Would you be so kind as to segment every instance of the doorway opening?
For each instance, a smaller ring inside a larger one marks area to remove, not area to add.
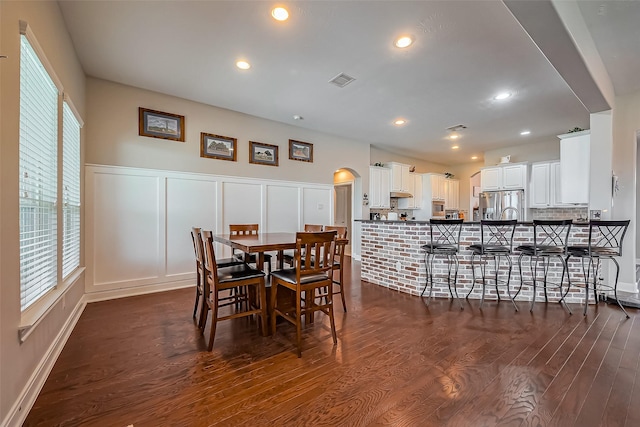
[[[345,254],[351,256],[352,254],[352,247],[357,244],[359,237],[359,233],[355,226],[354,218],[357,216],[355,201],[356,181],[358,177],[353,171],[346,169],[339,169],[334,174],[334,225],[346,227],[349,243],[345,248]]]

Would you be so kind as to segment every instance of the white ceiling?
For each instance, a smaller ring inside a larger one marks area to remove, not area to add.
[[[470,157],[498,147],[550,140],[574,127],[589,128],[588,112],[501,1],[310,1],[284,2],[291,14],[288,22],[276,22],[269,13],[275,3],[264,1],[64,1],[59,3],[77,52],[87,75],[139,87],[302,127],[367,142],[379,148],[440,163],[453,164],[471,162]],[[637,38],[626,49],[638,49],[638,24],[623,12],[607,14],[608,19],[585,20],[600,38],[595,44],[610,49],[619,35],[605,33],[622,19]],[[638,73],[621,72],[615,89],[640,88]],[[445,128],[459,124],[467,125],[456,152]],[[415,37],[414,45],[402,51],[391,45],[395,37],[407,33]],[[357,79],[341,89],[327,82],[342,71]],[[244,72],[234,67],[237,59],[247,59],[253,67]],[[491,98],[504,90],[514,93],[507,101],[496,101]],[[582,13],[593,14],[599,11],[597,3],[581,6]],[[409,122],[399,129],[392,122],[400,116]],[[532,130],[528,137],[518,135],[524,129]],[[295,121],[293,115],[301,115],[305,120]],[[640,58],[634,57],[636,72]]]

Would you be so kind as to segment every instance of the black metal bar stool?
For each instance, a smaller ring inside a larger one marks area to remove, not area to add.
[[[429,286],[429,292],[428,301],[432,300],[431,299],[434,281],[433,272],[433,264],[435,256],[441,256],[445,257],[447,264],[447,273],[446,282],[448,286],[451,297],[458,300],[461,309],[464,309],[458,296],[456,286],[459,263],[457,255],[459,251],[459,243],[463,220],[461,219],[454,220],[436,219],[430,221],[430,238],[428,243],[421,247],[425,252],[426,284],[421,294],[421,298]],[[453,272],[453,292],[451,287],[452,283],[451,278]]]
[[[623,242],[630,220],[615,221],[593,220],[589,222],[589,234],[587,247],[583,245],[569,246],[568,249],[567,262],[572,257],[581,258],[585,292],[585,298],[584,315],[586,315],[589,296],[590,277],[593,273],[593,292],[596,305],[598,301],[597,292],[597,284],[601,260],[609,259],[613,261],[616,267],[616,271],[615,280],[613,285],[600,285],[613,290],[615,300],[628,319],[628,314],[618,299],[617,289],[620,267],[615,257],[622,257],[622,248]]]
[[[520,290],[525,282],[523,274],[522,263],[524,257],[529,256],[529,269],[531,276],[533,291],[530,309],[532,312],[536,298],[537,283],[541,280],[544,291],[545,302],[548,302],[547,286],[558,288],[561,296],[560,301],[570,313],[572,313],[564,299],[570,288],[571,284],[566,261],[568,238],[573,220],[533,220],[533,244],[518,246],[515,250],[520,253],[518,263],[521,281]],[[550,262],[555,257],[562,265],[562,274],[559,283],[552,283],[547,280],[550,266]],[[565,272],[567,276],[567,291],[563,294],[562,289]],[[539,265],[542,271],[542,278],[539,278]]]
[[[500,295],[498,289],[498,284],[506,284],[507,289],[507,293],[517,312],[518,308],[512,296],[509,288],[512,269],[512,262],[510,258],[513,248],[513,238],[517,220],[481,220],[480,224],[481,238],[480,243],[468,246],[471,251],[472,287],[466,297],[467,299],[472,292],[476,284],[475,263],[478,256],[480,263],[479,265],[481,274],[482,294],[480,307],[481,309],[483,304],[488,280],[493,280],[495,287],[498,301],[500,301]],[[499,271],[502,258],[506,258],[508,265],[508,269],[506,281],[499,281]],[[492,258],[493,259],[495,272],[492,278],[487,277],[487,266]]]

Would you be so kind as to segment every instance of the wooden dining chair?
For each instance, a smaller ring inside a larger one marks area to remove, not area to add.
[[[293,266],[294,260],[294,250],[287,250],[282,252],[282,263]],[[304,232],[323,232],[323,225],[319,224],[320,225],[314,224],[304,224]]]
[[[324,231],[336,231],[336,241],[333,261],[332,274],[332,278],[333,284],[331,288],[334,295],[339,293],[341,297],[344,312],[347,312],[346,304],[343,286],[344,280],[344,272],[343,265],[344,267],[345,248],[348,243],[347,236],[347,228],[344,226],[325,226]],[[338,280],[334,279],[336,270],[338,274]],[[333,285],[338,285],[338,290],[336,291]]]
[[[230,234],[235,236],[250,235],[258,235],[259,224],[230,224],[229,227]],[[234,249],[233,257],[244,262],[249,263],[255,263],[258,268],[262,270],[262,266],[257,266],[258,258],[257,254],[235,253]],[[271,265],[272,255],[265,253],[264,258],[265,262],[268,263],[267,272],[270,273],[271,271]]]
[[[307,323],[312,319],[316,311],[323,311],[329,318],[334,345],[337,344],[333,307],[333,301],[332,294],[329,290],[332,284],[333,260],[336,231],[328,232],[298,232],[296,236],[296,247],[294,255],[294,268],[276,270],[271,273],[271,330],[275,335],[277,315],[296,326],[296,333],[297,355],[301,358],[301,337],[302,317],[306,315]],[[277,294],[281,287],[295,293],[295,307],[287,299],[278,299]]]
[[[197,227],[192,227],[191,236],[194,248],[196,267],[196,293],[194,306],[193,317],[195,320],[199,303],[201,307],[201,314],[199,317],[198,326],[202,329],[202,312],[206,310],[205,298],[201,298],[204,294],[204,249],[201,234],[201,228]],[[228,258],[226,259],[219,259],[217,263],[218,267],[226,267],[243,263],[233,258]]]
[[[217,324],[220,321],[255,315],[259,317],[263,336],[267,336],[267,309],[265,281],[265,273],[246,264],[242,263],[222,268],[217,265],[213,243],[213,237],[211,231],[201,231],[202,238],[205,250],[204,267],[205,273],[204,287],[203,291],[205,298],[207,310],[203,310],[204,315],[202,325],[203,331],[206,324],[208,311],[211,310],[211,325],[208,351],[212,351]],[[235,306],[235,310],[231,314],[220,316],[219,309],[226,306]],[[220,296],[224,291],[236,290],[236,293],[226,296]],[[246,305],[237,303],[240,298],[244,299],[247,303]],[[237,293],[237,289],[244,289],[246,293],[241,294]],[[254,293],[249,292],[249,287],[253,287]]]

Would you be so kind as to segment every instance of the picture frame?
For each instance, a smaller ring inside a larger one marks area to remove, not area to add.
[[[237,161],[237,139],[235,138],[201,132],[200,156],[202,157],[222,160],[233,161]]]
[[[250,146],[249,153],[249,163],[273,166],[279,166],[279,147],[275,145],[261,143],[259,142],[249,141]]]
[[[313,162],[313,144],[305,142],[289,139],[289,159],[294,160],[306,162]]]
[[[139,135],[155,138],[166,139],[181,142],[185,142],[185,116],[153,110],[139,107]]]

